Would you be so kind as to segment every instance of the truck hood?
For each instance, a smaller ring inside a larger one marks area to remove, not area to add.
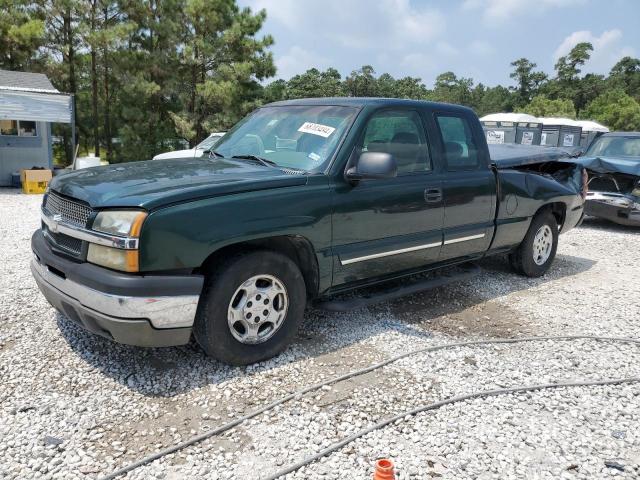
[[[640,157],[582,157],[575,160],[576,163],[579,163],[589,170],[592,170],[599,173],[621,173],[640,177]]]
[[[119,207],[140,207],[150,210],[169,204],[234,193],[292,186],[306,184],[307,176],[274,168],[231,159],[219,159],[197,158],[195,159],[155,160],[128,163],[90,168],[55,177],[50,185],[51,189],[64,195],[84,201],[94,208]]]

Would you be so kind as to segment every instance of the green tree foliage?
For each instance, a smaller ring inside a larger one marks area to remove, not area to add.
[[[588,107],[584,113],[585,118],[590,118],[598,121],[608,126],[613,130],[618,130],[629,131],[633,130],[640,131],[640,104],[621,89],[615,89],[606,92],[596,98]]]
[[[534,97],[530,103],[523,108],[524,112],[537,117],[562,117],[574,119],[576,118],[576,112],[570,99],[550,99],[543,95],[539,95]]]
[[[468,105],[473,107],[479,116],[483,116],[490,113],[501,112],[510,112],[514,110],[514,96],[508,88],[502,86],[490,87],[486,87],[481,83],[472,89],[471,94],[472,102]]]
[[[342,80],[339,72],[333,68],[329,68],[325,71],[312,68],[301,74],[296,75],[287,81],[280,79],[269,84],[264,88],[263,97],[265,102],[289,99],[317,97],[331,97],[348,96],[422,99],[427,98],[429,91],[419,78],[409,76],[397,79],[387,73],[385,73],[376,78],[374,68],[370,66],[364,66],[352,72],[346,79]]]
[[[59,90],[74,94],[76,99],[76,123],[81,152],[91,150],[115,161],[146,159],[158,152],[182,145],[185,139],[192,144],[207,136],[210,131],[228,128],[262,101],[263,88],[260,82],[276,73],[270,49],[274,39],[259,34],[267,14],[238,7],[235,0],[134,0],[126,2],[115,0],[40,0],[33,2],[22,0],[0,1],[0,68],[45,72]],[[64,137],[68,159],[71,151],[69,129],[55,125],[56,132]]]
[[[296,75],[286,82],[286,88],[281,92],[284,96],[279,99],[290,98],[288,99],[315,97],[332,97],[345,95],[345,88],[342,82],[340,73],[335,68],[330,68],[322,72],[317,69],[313,68],[302,74]]]
[[[566,82],[568,83],[577,79],[581,71],[580,67],[582,67],[590,57],[593,50],[593,44],[586,42],[580,42],[566,55],[559,58],[555,65],[555,69],[557,73],[557,79],[561,82]]]
[[[590,74],[580,78],[581,69],[590,58],[593,50],[593,44],[586,42],[582,42],[574,46],[568,54],[559,58],[555,65],[556,77],[547,82],[540,88],[539,93],[543,94],[552,99],[568,99],[572,101],[576,111],[580,111],[602,91],[602,77]]]
[[[540,86],[548,77],[545,73],[533,70],[537,65],[525,58],[521,58],[509,64],[515,68],[509,77],[516,81],[516,87],[511,87],[515,94],[514,102],[516,106],[523,106],[527,104],[531,101],[532,97],[536,95]]]
[[[612,88],[621,88],[629,95],[640,101],[640,59],[630,57],[626,56],[613,66],[610,72],[609,81]]]
[[[180,21],[187,27],[182,30],[184,47],[178,60],[182,78],[186,80],[181,86],[181,104],[186,106],[185,114],[173,116],[178,132],[193,142],[200,141],[211,131],[226,128],[255,107],[261,88],[258,82],[275,74],[272,56],[266,49],[274,43],[272,37],[256,38],[266,18],[264,10],[255,14],[249,9],[239,9],[233,0],[186,0]]]
[[[357,70],[352,71],[345,81],[345,87],[348,95],[355,97],[374,97],[377,93],[377,80],[375,77],[375,71],[373,67],[369,65],[366,65]]]
[[[469,78],[458,78],[454,73],[449,71],[441,74],[436,77],[434,89],[429,96],[430,100],[441,102],[467,105],[471,105],[472,95],[471,91],[473,84],[473,80]]]
[[[3,68],[11,70],[29,70],[35,68],[40,59],[38,51],[44,42],[45,25],[42,11],[32,2],[21,0],[0,0],[0,64]]]

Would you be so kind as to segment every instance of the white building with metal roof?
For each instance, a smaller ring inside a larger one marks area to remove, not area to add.
[[[57,91],[44,74],[0,70],[0,186],[11,185],[12,174],[21,170],[36,167],[52,168],[51,123],[72,123],[72,132],[76,131],[74,125],[73,96]]]

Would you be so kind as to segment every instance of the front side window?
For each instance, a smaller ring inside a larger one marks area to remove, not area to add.
[[[449,115],[437,115],[436,117],[441,136],[443,143],[445,158],[448,170],[469,170],[479,168],[478,150],[469,125],[465,118]]]
[[[292,168],[307,171],[319,171],[325,168],[337,148],[341,138],[353,121],[358,111],[356,108],[330,105],[309,105],[307,106],[277,106],[261,108],[235,126],[216,143],[215,152],[226,157],[250,155],[258,156],[274,163],[280,167]]]
[[[425,132],[419,115],[416,111],[394,110],[386,110],[374,114],[367,123],[360,148],[364,152],[383,152],[390,153],[396,161],[398,174],[431,171],[431,165]]]
[[[23,136],[27,137],[32,136],[37,136],[36,122],[32,121],[19,120],[6,120],[2,119],[4,120],[0,120],[0,135],[9,136]]]

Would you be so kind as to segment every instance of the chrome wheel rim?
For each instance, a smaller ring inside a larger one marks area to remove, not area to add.
[[[277,277],[265,274],[251,277],[238,287],[232,297],[228,307],[228,325],[231,333],[235,339],[244,344],[258,344],[268,341],[278,331],[286,317],[289,304],[289,299],[285,286]]]
[[[553,236],[551,228],[547,225],[544,225],[539,228],[534,237],[533,244],[533,259],[535,264],[540,266],[546,263],[550,256],[553,244]]]

